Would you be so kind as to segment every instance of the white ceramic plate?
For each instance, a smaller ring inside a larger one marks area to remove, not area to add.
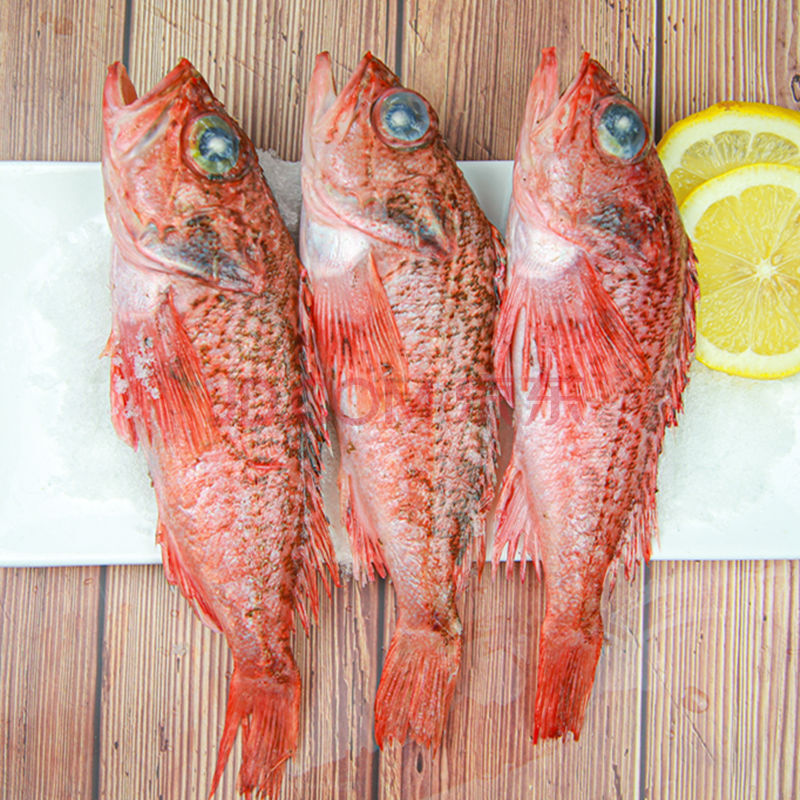
[[[0,566],[149,563],[161,560],[154,543],[155,505],[142,459],[117,440],[110,422],[108,404],[108,363],[99,357],[109,330],[108,276],[110,239],[103,213],[99,164],[0,162],[0,242],[3,246],[5,283],[0,297],[3,382],[0,394]],[[667,559],[800,558],[800,491],[800,376],[773,382],[749,381],[715,373],[695,363],[685,398],[686,411],[678,428],[668,431],[661,462],[658,501],[661,535],[653,557]],[[502,231],[510,190],[511,162],[474,162],[461,164],[488,215]],[[283,212],[296,215],[297,191],[288,191],[297,165],[264,163],[269,177],[282,180]]]

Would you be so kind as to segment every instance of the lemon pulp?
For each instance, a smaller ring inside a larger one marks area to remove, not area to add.
[[[699,289],[697,358],[709,367],[748,377],[765,378],[780,377],[800,371],[800,168],[777,164],[757,164],[734,169],[702,183],[689,194],[681,205],[681,214],[698,259]]]

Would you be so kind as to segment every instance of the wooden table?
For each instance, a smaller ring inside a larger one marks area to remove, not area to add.
[[[395,619],[392,588],[381,582],[360,590],[349,582],[323,605],[319,625],[296,645],[304,683],[302,744],[283,785],[286,798],[798,798],[800,567],[798,562],[662,563],[641,570],[632,585],[621,581],[606,608],[606,641],[581,741],[530,744],[531,702],[544,591],[534,580],[474,579],[462,606],[468,644],[442,750],[436,758],[412,745],[377,751],[372,734],[372,706],[380,662]],[[583,48],[602,60],[651,118],[657,138],[674,120],[723,98],[762,100],[800,108],[800,3],[708,0],[475,2],[467,7],[456,0],[366,0],[281,3],[268,0],[74,0],[4,0],[0,6],[0,159],[99,160],[101,88],[107,64],[122,58],[140,89],[150,88],[183,54],[191,59],[259,146],[274,148],[283,158],[298,159],[305,90],[316,52],[329,48],[340,83],[369,48],[437,107],[447,139],[460,159],[511,159],[527,88],[541,48],[554,43],[572,71]],[[9,800],[37,798],[204,798],[213,768],[231,665],[223,640],[202,626],[155,566],[0,570],[0,796]],[[217,798],[234,798],[238,754],[229,765]]]

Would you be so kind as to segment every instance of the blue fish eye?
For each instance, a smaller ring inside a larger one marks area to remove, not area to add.
[[[431,122],[426,103],[420,96],[413,92],[405,90],[401,90],[389,94],[379,101],[378,116],[380,125],[384,133],[389,137],[401,143],[413,144],[422,139],[430,128]]]
[[[188,142],[189,154],[200,168],[211,177],[224,176],[234,168],[238,163],[240,151],[240,140],[238,135],[225,120],[215,114],[209,114],[198,118],[193,123]]]
[[[648,133],[645,123],[635,109],[624,103],[618,102],[609,104],[603,111],[596,130],[597,140],[600,145],[608,154],[624,160],[631,160],[637,157],[642,151],[648,140]]]
[[[216,163],[235,163],[238,157],[239,143],[228,130],[221,128],[210,128],[203,131],[198,141],[198,151],[205,158]]]

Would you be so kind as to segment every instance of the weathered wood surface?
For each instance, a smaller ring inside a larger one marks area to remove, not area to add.
[[[800,3],[796,0],[751,0],[720,2],[713,0],[665,0],[661,13],[659,39],[663,55],[661,61],[660,111],[665,129],[678,120],[713,103],[726,100],[742,100],[775,103],[800,110]]]
[[[91,798],[96,781],[96,746],[99,685],[98,634],[103,602],[102,567],[45,569],[0,569],[0,797],[12,799],[21,798]]]
[[[684,797],[797,798],[800,565],[796,563],[655,563],[631,585],[620,584],[606,606],[606,642],[581,741],[532,745],[527,742],[544,592],[537,583],[475,578],[461,606],[468,642],[443,748],[435,760],[411,745],[378,753],[372,734],[372,700],[395,616],[391,585],[347,586],[322,603],[320,622],[308,639],[299,634],[296,651],[304,681],[302,745],[287,771],[283,794],[286,798],[484,798],[507,797],[675,798]],[[138,87],[146,91],[183,55],[191,59],[261,147],[274,147],[283,158],[298,158],[305,86],[317,51],[329,48],[340,83],[369,48],[433,102],[457,158],[512,158],[528,82],[543,46],[558,45],[565,80],[585,48],[605,62],[627,93],[652,115],[656,133],[681,116],[728,97],[766,100],[800,108],[800,12],[798,2],[671,0],[585,4],[577,0],[457,3],[447,0],[274,3],[267,0],[129,0],[125,3],[13,1],[0,4],[0,105],[0,158],[98,160],[100,89],[108,62],[124,58]],[[0,570],[0,796],[14,798],[202,797],[212,773],[231,662],[221,639],[204,628],[155,567]],[[238,756],[235,752],[217,797],[233,799]]]
[[[800,670],[798,651],[800,605],[797,562],[747,562],[675,563],[667,562],[652,564],[647,611],[648,655],[644,678],[647,697],[644,780],[647,797],[792,798],[799,796],[798,761]]]
[[[107,66],[111,59],[121,57],[124,48],[125,4],[122,0],[77,3],[72,0],[4,0],[0,5],[0,106],[0,158],[35,160],[99,160],[101,127],[99,101]]]

